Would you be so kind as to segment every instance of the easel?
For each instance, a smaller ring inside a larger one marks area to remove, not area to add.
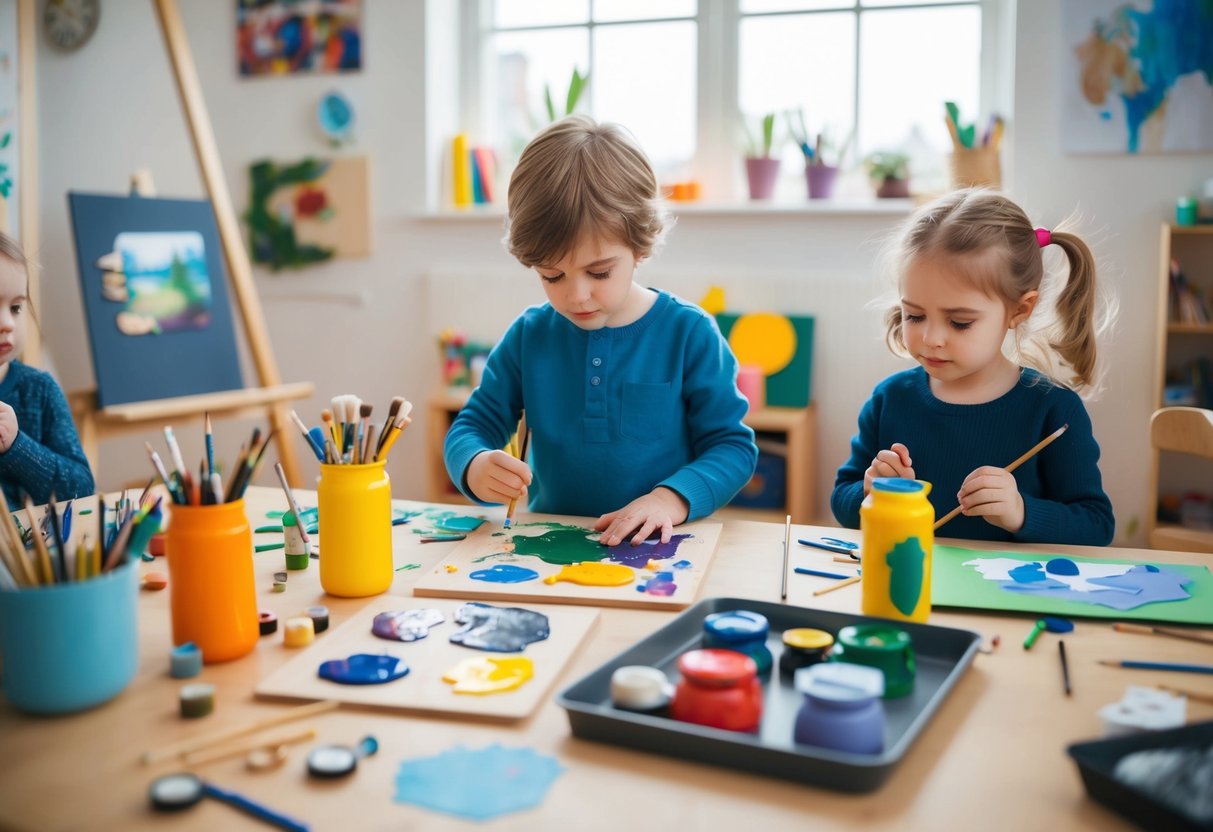
[[[226,263],[241,320],[259,382],[259,387],[98,408],[94,391],[69,396],[84,451],[96,471],[99,441],[107,436],[157,428],[176,419],[201,418],[207,411],[214,417],[241,415],[253,409],[265,410],[277,444],[278,457],[290,484],[300,483],[296,452],[299,441],[288,418],[284,403],[309,397],[315,391],[312,383],[282,384],[267,335],[265,321],[253,281],[251,267],[223,175],[214,135],[176,0],[154,0],[200,171],[213,208]]]

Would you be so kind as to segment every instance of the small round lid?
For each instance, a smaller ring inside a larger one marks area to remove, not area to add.
[[[905,478],[891,478],[877,478],[873,479],[872,484],[873,489],[885,492],[907,494],[919,492],[923,490],[923,483],[916,480]]]
[[[866,624],[843,627],[838,634],[838,642],[845,647],[854,647],[873,651],[894,652],[904,651],[911,643],[911,638],[905,631],[890,625],[882,624]]]
[[[884,673],[878,669],[864,665],[828,662],[814,665],[796,670],[793,683],[798,691],[819,700],[847,703],[880,698],[884,692]]]
[[[722,643],[732,643],[745,642],[765,637],[769,631],[769,623],[766,617],[754,612],[743,610],[732,610],[708,615],[704,620],[704,631]]]
[[[672,695],[672,688],[666,675],[658,668],[650,666],[628,665],[617,668],[613,673],[610,682],[610,690],[612,701],[617,707],[639,710],[655,709],[667,705]]]
[[[833,645],[834,641],[832,634],[823,630],[811,628],[793,628],[784,631],[782,637],[783,644],[792,648],[807,650],[823,650]]]
[[[733,650],[719,649],[699,649],[689,651],[681,655],[677,662],[678,670],[688,679],[697,682],[722,686],[735,683],[757,675],[757,665],[751,657]]]

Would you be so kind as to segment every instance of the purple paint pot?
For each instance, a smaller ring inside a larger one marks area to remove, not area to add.
[[[881,700],[884,689],[884,675],[878,669],[866,666],[841,663],[820,663],[798,670],[795,674],[795,686],[805,697],[797,716],[794,728],[794,740],[798,743],[858,754],[878,754],[884,750],[885,715]]]
[[[357,685],[382,684],[403,677],[409,673],[409,668],[403,660],[388,655],[354,654],[343,660],[332,660],[324,662],[320,665],[318,673],[320,677],[340,684]]]
[[[770,624],[765,616],[751,611],[735,610],[708,615],[704,620],[704,647],[710,649],[721,649],[732,650],[746,654],[754,660],[759,677],[767,674],[772,668],[773,656],[766,644]]]

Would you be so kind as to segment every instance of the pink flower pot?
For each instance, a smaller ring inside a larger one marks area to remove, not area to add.
[[[778,174],[780,160],[776,158],[746,158],[746,168],[750,199],[755,200],[769,199],[773,195]]]

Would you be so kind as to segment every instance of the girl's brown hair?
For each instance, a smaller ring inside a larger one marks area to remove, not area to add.
[[[620,125],[597,122],[585,115],[572,115],[550,125],[526,146],[510,179],[505,247],[527,268],[555,264],[569,253],[585,233],[600,233],[628,246],[639,259],[649,256],[661,242],[667,223],[658,195],[657,181],[648,159],[630,135]]]
[[[1013,307],[1030,291],[1042,292],[1034,313],[1015,329],[1015,359],[1068,386],[1078,389],[1094,386],[1096,379],[1097,335],[1112,322],[1110,311],[1097,310],[1095,259],[1089,247],[1076,235],[1064,230],[1051,231],[1051,243],[1060,247],[1069,263],[1068,277],[1052,299],[1048,285],[1042,249],[1034,227],[1020,207],[1002,194],[983,189],[964,189],[946,195],[921,208],[911,217],[897,241],[893,254],[901,267],[922,255],[948,255],[965,259],[964,270],[977,288]],[[901,306],[898,302],[886,312],[886,341],[892,351],[903,355]]]
[[[34,264],[27,258],[19,242],[0,230],[0,255],[12,261],[26,273],[26,306],[36,327],[38,323],[32,299],[29,295],[30,277],[30,272]]]

